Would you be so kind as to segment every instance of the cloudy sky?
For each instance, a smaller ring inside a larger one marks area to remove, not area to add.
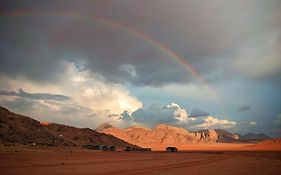
[[[262,132],[274,137],[281,136],[281,1],[275,0],[231,0],[227,1],[217,0],[204,1],[192,0],[113,0],[49,1],[5,0],[0,2],[0,105],[12,111],[30,116],[41,121],[57,122],[82,127],[94,128],[105,121],[119,126],[140,125],[151,127],[158,123],[165,123],[193,130],[219,128],[243,134],[247,132]]]

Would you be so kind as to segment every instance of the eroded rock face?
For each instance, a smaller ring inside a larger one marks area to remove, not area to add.
[[[229,143],[229,142],[233,143],[231,142],[235,142],[239,141],[239,135],[234,133],[229,132],[224,130],[218,129],[214,130],[219,134],[219,140],[217,141],[221,142],[225,142]]]
[[[120,129],[113,127],[104,129],[103,131],[99,131],[101,132],[112,135],[125,141],[129,143],[144,147],[146,147],[152,144],[174,144],[197,143],[203,143],[218,142],[219,136],[215,130],[207,130],[203,132],[195,132],[195,133],[187,131],[186,129],[167,125],[165,124],[159,124],[153,129],[146,128],[142,127],[137,127],[135,126],[124,129]]]

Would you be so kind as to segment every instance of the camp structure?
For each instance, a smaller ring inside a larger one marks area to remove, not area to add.
[[[97,145],[96,145],[92,148],[95,150],[101,150],[101,146]]]
[[[82,148],[87,149],[94,149],[95,145],[88,144],[86,145],[82,145]]]
[[[109,147],[105,145],[102,145],[101,148],[101,150],[105,151],[109,150]]]
[[[82,148],[89,149],[97,150],[108,151],[106,150],[115,151],[116,149],[116,147],[111,145],[110,146],[104,145],[93,145],[90,144],[86,145],[82,145]]]
[[[137,148],[131,147],[127,147],[123,150],[126,151],[151,151],[151,148]]]
[[[108,146],[108,150],[113,151],[117,150],[116,149],[116,147],[114,146]]]
[[[177,152],[179,150],[175,147],[166,147],[166,152]]]
[[[133,151],[133,148],[131,147],[128,147],[124,148],[124,151]]]

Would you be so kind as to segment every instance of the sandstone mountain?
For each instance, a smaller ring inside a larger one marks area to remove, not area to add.
[[[238,134],[233,133],[220,129],[218,129],[214,130],[218,133],[219,137],[218,142],[222,142],[229,143],[236,142],[240,141],[240,138]]]
[[[228,143],[239,142],[240,140],[239,141],[239,136],[240,135],[236,134],[220,129],[215,129],[216,134],[217,132],[218,138],[217,142]],[[210,131],[205,129],[204,130],[200,130],[195,132],[196,133],[207,133]]]
[[[112,135],[125,141],[132,144],[144,147],[148,147],[154,144],[160,144],[167,145],[172,144],[199,143],[211,143],[218,142],[219,138],[218,133],[214,130],[207,130],[203,132],[190,132],[183,128],[176,127],[163,124],[159,124],[153,129],[142,127],[134,126],[123,129],[115,128],[117,127],[112,127],[106,128],[100,132]]]
[[[135,146],[128,143],[113,136],[102,133],[97,132],[93,130],[86,128],[79,128],[53,123],[40,123],[40,122],[28,117],[13,113],[2,107],[0,107],[0,143],[5,144],[18,144],[29,145],[35,143],[38,145],[55,146],[80,146],[84,144],[107,145],[113,145],[118,147]]]

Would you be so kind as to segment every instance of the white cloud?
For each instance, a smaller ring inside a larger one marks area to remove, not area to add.
[[[10,110],[15,111],[21,105],[18,100],[23,100],[30,105],[25,105],[25,108],[15,112],[17,112],[29,115],[39,120],[58,122],[84,127],[86,126],[90,127],[94,127],[102,122],[119,122],[120,114],[127,110],[129,113],[133,112],[142,107],[142,103],[120,84],[108,82],[103,77],[92,72],[86,69],[81,70],[76,67],[74,63],[64,62],[65,70],[52,84],[43,84],[31,81],[23,77],[19,77],[12,79],[4,76],[0,77],[0,81],[4,90],[12,91],[21,88],[30,93],[46,93],[66,95],[72,99],[63,102],[55,101],[57,102],[46,100],[37,100],[14,98],[6,96],[0,96],[0,101],[1,105],[5,106],[5,103],[10,105]]]
[[[189,118],[191,121],[195,121],[197,119],[194,117],[190,117]]]
[[[171,104],[166,105],[166,109],[167,108],[175,110],[179,109],[181,107],[177,104],[172,102]]]
[[[132,112],[136,110],[141,107],[142,107],[142,103],[136,98],[130,95],[129,91],[124,88],[121,84],[111,83],[107,81],[102,77],[87,70],[80,71],[76,68],[74,64],[69,64],[68,62],[67,67],[66,75],[61,76],[62,84],[65,85],[70,85],[68,86],[64,86],[64,91],[67,91],[69,95],[79,103],[92,109],[97,110],[108,111],[113,114],[120,114],[126,110]],[[80,77],[75,79],[70,77]]]
[[[231,121],[223,119],[223,120],[216,118],[212,116],[208,116],[204,118],[204,122],[200,124],[195,125],[194,128],[208,129],[212,129],[225,128],[223,129],[231,128],[235,126],[236,126],[237,123],[235,121]]]
[[[254,126],[258,124],[257,123],[256,121],[249,121],[249,124]]]
[[[182,108],[177,104],[176,103],[172,103],[165,106],[165,107],[169,109],[173,109],[174,111],[173,116],[174,114],[174,118],[180,122],[186,122],[188,119],[189,114],[188,114],[186,110]]]

